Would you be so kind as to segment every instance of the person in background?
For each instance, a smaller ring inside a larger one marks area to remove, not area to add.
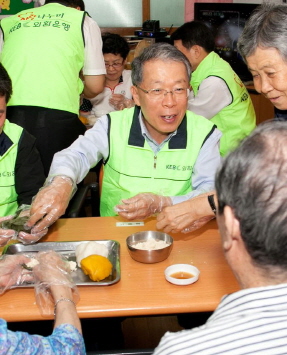
[[[227,156],[217,174],[215,183],[218,199],[217,220],[221,236],[223,250],[227,261],[241,287],[240,291],[224,296],[213,314],[203,326],[175,333],[166,333],[155,350],[153,355],[182,354],[202,354],[207,355],[224,354],[228,355],[243,354],[287,354],[286,336],[287,328],[287,265],[286,260],[287,246],[286,242],[287,208],[287,187],[286,183],[287,165],[287,122],[267,122],[259,126],[242,143],[236,150]]]
[[[215,172],[220,162],[219,141],[221,134],[211,122],[186,110],[189,91],[189,83],[191,71],[190,63],[183,54],[170,44],[164,43],[157,43],[146,48],[132,63],[132,92],[136,107],[114,112],[100,118],[95,125],[67,149],[55,155],[46,185],[38,194],[32,205],[32,215],[27,225],[32,226],[44,217],[31,231],[38,232],[52,223],[64,213],[75,184],[82,180],[88,172],[100,159],[104,159],[104,173],[101,196],[101,215],[108,216],[119,214],[126,219],[142,219],[160,211],[166,206],[179,203],[213,189]]]
[[[255,88],[258,92],[263,94],[275,107],[275,120],[287,120],[287,49],[286,45],[287,41],[287,6],[283,4],[279,5],[266,3],[257,8],[246,23],[242,33],[238,41],[238,50],[245,61],[252,75]],[[192,199],[177,206],[166,207],[163,212],[158,215],[158,228],[164,229],[165,232],[196,228],[200,223],[200,218],[205,218],[208,214],[210,210],[207,199],[202,195],[198,197],[197,206],[194,206]],[[198,210],[196,207],[198,206],[202,207]],[[175,207],[182,208],[176,210]]]
[[[5,245],[15,234],[15,230],[5,229],[1,229],[2,222],[10,220],[20,205],[31,205],[32,199],[37,193],[45,181],[45,177],[40,156],[35,146],[35,138],[29,134],[26,130],[6,119],[6,106],[12,94],[12,85],[11,80],[7,72],[0,62],[0,193],[1,197],[0,202],[0,230],[0,246]],[[33,236],[37,238],[46,234],[47,230]]]
[[[214,51],[214,37],[212,32],[205,24],[196,21],[192,21],[184,24],[173,33],[171,37],[176,47],[186,55],[190,62],[192,67],[192,75],[190,83],[192,88],[188,105],[188,109],[211,120],[223,134],[220,143],[220,153],[223,156],[231,150],[235,148],[237,144],[255,128],[255,112],[248,92],[240,79],[227,62],[218,56]],[[205,225],[212,218],[212,211],[215,207],[216,203],[216,197],[210,202],[211,195],[215,195],[215,192],[204,195],[198,196],[196,201],[192,199],[183,203],[165,208],[158,216],[157,228],[162,229],[167,233],[172,232],[179,232],[188,233]]]
[[[103,46],[102,50],[107,71],[104,91],[94,98],[90,100],[90,107],[88,102],[85,98],[81,107],[84,110],[86,106],[89,111],[89,120],[98,118],[112,111],[134,106],[134,103],[132,99],[131,88],[132,84],[131,77],[131,71],[124,69],[126,64],[127,57],[129,53],[129,46],[126,40],[118,34],[108,33],[104,33],[102,36]]]
[[[267,3],[256,8],[246,23],[237,45],[239,52],[245,61],[253,77],[253,81],[256,91],[263,94],[275,107],[276,120],[287,120],[287,49],[286,45],[287,37],[287,7],[285,4],[277,5]]]
[[[76,289],[71,279],[70,272],[67,268],[67,263],[59,255],[52,251],[38,253],[37,258],[38,263],[31,272],[23,274],[23,264],[26,264],[32,260],[23,254],[6,255],[0,259],[0,289],[1,293],[8,289],[15,283],[20,284],[25,281],[28,277],[32,277],[34,282],[37,302],[39,306],[45,309],[47,305],[43,301],[49,293],[54,306],[54,314],[55,320],[53,333],[49,336],[45,337],[38,335],[31,335],[26,332],[14,331],[10,331],[7,327],[7,323],[4,319],[0,319],[0,344],[1,354],[7,354],[20,355],[24,354],[43,355],[53,355],[57,354],[76,355],[82,355],[86,354],[84,342],[81,333],[81,324],[77,314],[74,294]],[[41,299],[39,297],[42,292]]]
[[[40,154],[44,168],[45,175],[47,176],[54,153],[68,147],[80,134],[84,134],[86,127],[78,118],[80,94],[83,92],[86,97],[90,98],[94,97],[103,90],[106,71],[101,51],[102,43],[99,26],[83,11],[84,5],[83,0],[46,0],[45,5],[33,9],[25,10],[13,16],[6,17],[1,20],[1,34],[0,39],[1,61],[11,77],[13,85],[13,93],[7,111],[7,117],[10,121],[23,127],[36,138],[36,144]],[[82,81],[79,76],[82,70],[85,81]]]
[[[175,46],[186,55],[190,62],[192,67],[192,75],[190,84],[192,89],[189,100],[188,109],[197,114],[211,120],[223,134],[220,143],[220,153],[223,156],[231,150],[235,148],[241,140],[249,134],[255,128],[256,118],[252,102],[248,92],[238,76],[226,61],[221,58],[214,51],[215,44],[213,32],[204,24],[196,21],[192,21],[186,23],[180,27],[172,34],[171,38]]]

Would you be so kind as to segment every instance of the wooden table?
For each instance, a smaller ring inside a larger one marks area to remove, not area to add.
[[[141,230],[156,230],[155,219],[146,220],[144,226],[117,227],[115,222],[124,221],[119,217],[96,217],[92,218],[60,219],[50,229],[49,234],[41,241],[66,241],[112,239],[120,241],[121,280],[116,284],[108,286],[79,286],[81,299],[77,305],[78,313],[81,318],[123,316],[158,315],[190,312],[211,311],[215,309],[224,294],[236,291],[239,287],[224,258],[220,243],[220,237],[215,220],[211,221],[203,228],[190,234],[171,234],[174,239],[174,245],[170,255],[165,261],[155,264],[144,264],[134,261],[129,255],[125,240],[128,235]],[[8,321],[40,320],[44,319],[41,315],[35,301],[33,288],[19,288],[8,291],[0,297],[1,317]],[[168,283],[164,277],[164,271],[166,267],[175,263],[187,263],[197,266],[201,272],[199,280],[194,284],[186,286],[178,286]]]

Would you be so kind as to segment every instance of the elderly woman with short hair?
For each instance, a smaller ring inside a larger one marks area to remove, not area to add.
[[[248,20],[240,37],[238,43],[238,50],[247,64],[248,68],[253,76],[253,80],[256,91],[263,94],[278,110],[287,110],[287,5],[264,4],[256,9]]]

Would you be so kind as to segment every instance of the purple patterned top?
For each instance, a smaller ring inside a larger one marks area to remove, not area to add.
[[[69,355],[85,355],[86,353],[83,337],[75,327],[69,324],[63,324],[54,329],[52,335],[45,337],[38,335],[33,335],[23,332],[12,332],[7,329],[7,322],[0,318],[0,355],[8,354],[11,355],[50,355],[54,354]]]

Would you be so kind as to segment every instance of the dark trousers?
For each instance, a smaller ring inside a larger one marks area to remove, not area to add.
[[[52,160],[55,153],[68,147],[81,135],[85,133],[86,129],[85,125],[79,120],[78,115],[65,111],[57,110],[34,106],[7,106],[7,117],[11,123],[15,123],[26,129],[31,134],[36,138],[36,145],[41,157],[44,168],[44,172],[47,177]]]

